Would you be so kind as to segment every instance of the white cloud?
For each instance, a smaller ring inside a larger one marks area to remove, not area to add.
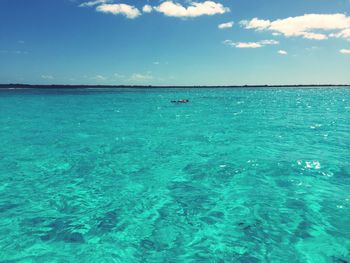
[[[330,34],[331,37],[342,38],[350,40],[350,28],[346,29],[345,29],[339,32],[334,34]]]
[[[286,55],[289,53],[287,51],[283,50],[279,50],[277,53],[281,55]]]
[[[151,6],[147,4],[148,5],[144,5],[142,9],[143,12],[145,13],[149,13],[153,11],[153,10],[152,6]]]
[[[219,29],[223,29],[232,28],[234,24],[234,22],[232,21],[229,22],[220,24],[218,26]]]
[[[234,42],[231,40],[225,40],[224,42],[223,40],[223,44],[233,47],[238,48],[261,48],[267,45],[275,45],[279,44],[279,42],[275,40],[264,40],[256,42]]]
[[[350,54],[350,49],[343,49],[339,50],[340,53],[343,54]]]
[[[223,14],[230,11],[230,8],[224,7],[221,3],[217,3],[212,1],[206,1],[201,3],[195,2],[191,2],[189,6],[187,7],[182,6],[180,3],[175,3],[171,1],[165,1],[158,6],[154,7],[155,10],[167,16],[184,18],[187,17],[196,17],[204,15],[208,15]]]
[[[97,6],[96,10],[99,12],[108,13],[110,13],[116,15],[120,14],[125,16],[130,19],[133,19],[141,15],[140,11],[135,7],[130,5],[124,4],[104,4]]]
[[[259,43],[253,42],[240,42],[236,43],[233,43],[233,45],[237,48],[260,48],[263,46]]]
[[[102,4],[105,4],[111,2],[110,0],[97,0],[93,1],[90,1],[81,3],[79,6],[80,7],[90,7]]]
[[[347,30],[350,30],[350,18],[344,14],[338,14],[306,14],[302,16],[292,17],[272,21],[255,18],[249,21],[245,20],[241,21],[240,24],[247,29],[254,29],[258,31],[268,30],[276,33],[282,34],[287,37],[299,36],[307,39],[322,40],[326,39],[330,36],[342,37],[344,38],[349,37],[350,32]],[[328,35],[328,31],[337,31],[339,32]]]
[[[247,21],[249,20],[243,20],[239,23],[247,29],[251,29],[262,30],[266,29],[270,26],[271,22],[268,20],[264,20],[256,18],[251,19],[253,20]]]
[[[325,34],[317,33],[307,32],[303,32],[302,36],[306,39],[321,40],[329,39],[327,38],[329,37]]]

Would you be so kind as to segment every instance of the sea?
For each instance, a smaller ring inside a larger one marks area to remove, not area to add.
[[[350,263],[350,89],[342,87],[264,88],[245,87],[239,88],[105,88],[66,89],[57,87],[50,89],[0,89],[0,262],[183,262],[240,263],[273,262]],[[172,103],[172,101],[187,99],[189,103]]]

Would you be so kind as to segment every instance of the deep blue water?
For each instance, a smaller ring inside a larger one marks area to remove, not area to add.
[[[303,89],[256,89],[252,88],[230,89],[168,89],[63,90],[0,90],[0,262],[262,262],[350,262],[350,89],[341,88]],[[173,99],[190,99],[188,104],[171,104]]]

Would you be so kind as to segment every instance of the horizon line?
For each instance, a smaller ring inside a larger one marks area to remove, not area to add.
[[[270,87],[350,87],[350,84],[272,84],[274,85],[268,84],[259,84],[253,85],[255,84],[235,85],[135,85],[117,85],[107,84],[109,85],[101,84],[28,84],[12,83],[7,84],[0,84],[0,89],[12,89],[21,88],[25,89],[42,88],[53,88],[57,87],[64,88],[121,88],[232,88],[259,87],[257,88]]]

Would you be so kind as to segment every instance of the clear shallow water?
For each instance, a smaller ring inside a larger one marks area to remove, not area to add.
[[[0,261],[5,262],[281,262],[350,262],[350,89],[159,89],[153,90],[6,90],[0,91]],[[191,103],[174,105],[169,100],[189,98]]]

